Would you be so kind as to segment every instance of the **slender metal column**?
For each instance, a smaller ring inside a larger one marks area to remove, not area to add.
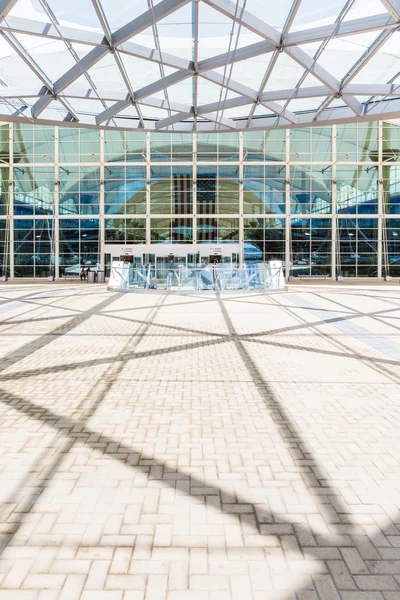
[[[59,242],[60,238],[59,217],[59,202],[60,194],[59,171],[59,129],[57,125],[54,129],[54,155],[55,159],[54,174],[55,187],[54,185],[54,211],[53,215],[54,223],[54,227],[52,227],[53,236],[54,256],[55,267],[54,272],[55,279],[58,279],[60,275],[59,260]]]
[[[388,208],[388,199],[390,196],[390,166],[383,167],[383,150],[390,150],[390,140],[383,140],[383,123],[379,121],[378,126],[378,198],[378,256],[377,275],[380,280],[383,276],[382,263],[382,259],[383,255],[382,251],[383,239],[383,226],[385,226],[384,215]]]
[[[193,132],[192,139],[192,150],[193,148],[192,157],[192,161],[193,168],[192,172],[193,182],[192,198],[193,206],[192,204],[193,222],[193,244],[197,244],[197,134]]]
[[[243,163],[244,159],[243,148],[244,148],[243,139],[243,133],[240,133],[239,136],[239,245],[240,243],[239,263],[242,264],[244,263],[244,221],[243,206],[244,192],[243,185],[244,171],[244,167]]]
[[[100,269],[104,271],[105,267],[105,186],[104,181],[105,175],[104,160],[105,162],[104,134],[104,130],[100,130],[100,167],[99,165],[100,173],[99,204],[99,227],[100,255],[99,259],[100,265]]]
[[[151,215],[150,206],[150,180],[151,176],[150,165],[151,152],[150,141],[150,133],[146,133],[146,243],[149,244],[151,243],[151,228],[150,213]]]
[[[336,194],[337,190],[336,175],[337,171],[336,167],[337,153],[337,129],[335,124],[332,128],[332,170],[331,175],[332,179],[331,216],[331,235],[332,239],[331,244],[331,277],[335,279],[337,268],[336,260],[337,248],[337,213]]]
[[[15,275],[14,262],[14,172],[13,165],[14,161],[13,144],[13,123],[9,123],[9,134],[8,138],[9,146],[9,199],[8,227],[9,227],[9,257],[10,279],[13,279]]]
[[[291,249],[291,225],[290,186],[290,166],[289,162],[290,156],[290,130],[286,128],[286,154],[285,159],[286,163],[285,170],[285,213],[286,217],[285,222],[285,279],[288,280],[290,273]]]

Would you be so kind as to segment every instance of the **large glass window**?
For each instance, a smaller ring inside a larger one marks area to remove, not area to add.
[[[251,166],[245,165],[244,170],[243,201],[243,210],[244,214],[285,214],[285,181],[286,175],[285,170],[285,166],[264,165]]]
[[[38,216],[51,215],[54,211],[54,194],[55,180],[54,167],[41,167],[26,165],[14,168],[14,215],[34,215]]]
[[[105,240],[106,244],[114,243],[125,244],[146,243],[146,223],[145,219],[113,218],[111,219],[106,219],[105,224]]]
[[[88,167],[83,166],[79,167],[59,168],[59,211],[61,215],[90,214],[98,214],[100,210],[100,169],[96,166]]]
[[[151,243],[192,243],[193,239],[193,220],[189,218],[153,218],[151,221]]]
[[[260,131],[185,134],[135,131],[96,130],[64,127],[34,126],[28,123],[0,126],[0,247],[1,261],[10,264],[7,242],[14,227],[15,276],[44,278],[54,267],[54,202],[58,200],[60,272],[75,272],[82,263],[95,264],[99,256],[99,222],[103,218],[105,244],[137,244],[146,242],[146,219],[152,243],[192,243],[194,238],[201,243],[238,242],[241,209],[244,222],[244,257],[246,261],[285,259],[285,224],[290,246],[291,273],[296,276],[331,275],[332,178],[336,180],[337,242],[335,253],[338,270],[346,277],[373,277],[378,275],[378,190],[381,194],[383,220],[382,243],[382,271],[397,276],[400,270],[398,239],[400,216],[400,127],[394,123],[368,122],[322,127]],[[289,189],[289,205],[286,211],[286,189]],[[104,186],[104,211],[100,210]],[[15,157],[10,165],[11,150]],[[197,228],[194,236],[193,217]]]
[[[100,162],[100,131],[92,129],[59,128],[59,159],[61,163],[74,163],[79,162],[83,163]]]
[[[197,240],[199,243],[203,242],[214,243],[237,242],[239,239],[239,218],[216,218],[212,219],[208,218],[197,218]]]
[[[9,163],[10,159],[10,138],[9,125],[8,124],[0,126],[0,163]]]
[[[214,165],[212,166],[199,166],[197,170],[197,213],[201,215],[210,214],[234,214],[239,212],[239,166],[218,166]]]
[[[244,219],[244,258],[245,262],[256,262],[272,260],[280,260],[285,263],[285,219],[281,218],[271,218],[249,217]]]
[[[193,210],[193,170],[191,166],[184,167],[174,166],[156,166],[151,167],[150,190],[150,213],[155,214],[191,214]]]
[[[285,128],[280,130],[258,131],[243,132],[243,149],[244,153],[243,157],[244,161],[250,162],[255,161],[286,161],[286,132]]]
[[[342,125],[337,125],[336,132],[337,157],[351,161],[366,162],[373,162],[378,160],[378,124],[375,122],[370,122],[366,123],[357,123]]]
[[[239,161],[239,151],[240,139],[238,133],[228,133],[220,134],[216,133],[206,134],[199,133],[197,136],[197,159],[199,162],[228,161]]]
[[[400,276],[400,218],[393,218],[391,219],[386,219],[384,223],[383,238],[383,276],[388,274],[393,277],[397,277]]]
[[[10,190],[11,186],[9,184],[10,171],[8,167],[0,167],[0,217],[10,215]]]
[[[320,128],[316,127],[314,128],[302,128],[290,130],[290,161],[305,161],[332,162],[332,127],[326,127]]]
[[[331,213],[332,193],[332,171],[331,166],[312,166],[301,165],[290,167],[290,209],[292,214],[323,213],[321,214]]]
[[[52,272],[54,272],[55,258],[55,219],[14,219],[14,273],[16,277],[46,277]]]
[[[382,170],[383,174],[383,213],[388,214],[400,214],[400,163],[391,164],[393,160],[392,158],[389,162],[384,162]]]
[[[337,210],[338,214],[377,214],[378,210],[378,168],[372,165],[368,167],[360,165],[348,165],[338,164],[336,167],[337,189]]]
[[[105,162],[118,162],[122,161],[133,162],[146,162],[146,151],[147,137],[145,132],[116,131],[104,130],[104,158]]]
[[[338,224],[337,239],[338,243],[337,262],[338,272],[345,277],[376,277],[378,266],[378,220],[373,218],[355,218],[338,218]]]
[[[146,170],[144,166],[133,166],[129,165],[111,166],[104,166],[105,184],[105,214],[146,214]]]
[[[14,164],[23,163],[45,163],[55,159],[55,131],[53,127],[35,126],[28,124],[14,124],[13,129],[13,140]]]
[[[9,275],[10,271],[9,269],[10,265],[10,225],[11,221],[6,219],[0,219],[0,275]]]
[[[100,259],[99,234],[99,219],[92,218],[84,219],[72,219],[62,218],[59,223],[60,233],[59,253],[60,275],[78,275],[82,265],[89,266],[96,266]]]
[[[331,276],[331,247],[332,223],[330,219],[308,218],[293,218],[291,221],[291,264],[290,271],[293,276]]]

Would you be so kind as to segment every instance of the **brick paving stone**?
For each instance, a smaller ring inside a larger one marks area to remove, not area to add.
[[[286,293],[167,294],[159,293],[117,294],[99,286],[29,284],[32,301],[17,301],[19,285],[8,284],[1,289],[0,344],[0,600],[306,600],[400,600],[400,391],[400,287],[294,286]]]

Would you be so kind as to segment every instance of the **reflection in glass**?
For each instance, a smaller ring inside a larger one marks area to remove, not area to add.
[[[198,218],[197,223],[197,240],[199,243],[204,242],[212,243],[213,242],[219,243],[236,242],[239,240],[239,219],[235,218]]]
[[[55,245],[54,241],[55,219],[14,219],[14,272],[16,277],[35,277],[42,278],[54,273],[55,257]]]
[[[92,218],[84,219],[66,219],[60,219],[60,235],[59,252],[60,276],[67,275],[78,275],[80,271],[80,266],[96,266],[100,259],[99,234],[99,219]]]
[[[292,218],[291,223],[291,267],[290,271],[292,276],[331,276],[331,220],[315,218],[311,219],[305,218]]]
[[[378,220],[373,218],[366,219],[360,218],[340,218],[338,221],[337,239],[338,243],[337,263],[338,271],[345,277],[377,277],[378,240]]]
[[[145,219],[140,219],[112,218],[110,219],[106,219],[105,224],[105,240],[106,244],[115,243],[125,244],[146,243],[146,223]]]
[[[14,168],[14,214],[19,216],[28,215],[44,216],[53,214],[54,210],[54,196],[55,178],[53,166],[43,167],[25,165],[23,166]]]
[[[330,166],[311,166],[301,165],[294,167],[290,166],[290,197],[291,213],[296,214],[302,214],[313,213],[322,214],[331,212],[332,190],[332,171]]]
[[[385,218],[383,232],[383,275],[389,275],[393,277],[398,277],[400,274],[400,219],[396,218],[386,219]]]
[[[365,167],[360,165],[340,165],[338,164],[336,168],[337,178],[337,208],[338,214],[377,214],[378,210],[378,169],[374,166]]]
[[[192,243],[193,239],[193,220],[190,218],[153,218],[151,221],[151,243]]]
[[[270,218],[250,217],[244,219],[244,258],[245,262],[256,262],[272,260],[279,260],[285,263],[285,219],[279,218]]]

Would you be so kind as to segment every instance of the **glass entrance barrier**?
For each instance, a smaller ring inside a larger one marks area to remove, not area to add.
[[[256,263],[240,265],[212,264],[207,264],[197,267],[188,267],[184,265],[143,265],[138,267],[124,263],[113,262],[108,288],[123,291],[132,291],[140,289],[147,290],[161,290],[174,292],[197,291],[270,290],[282,290],[285,286],[282,264],[279,260],[265,263]]]

